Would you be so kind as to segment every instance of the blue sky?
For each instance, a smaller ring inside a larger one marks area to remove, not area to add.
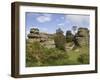
[[[38,13],[30,12],[26,12],[25,18],[26,24],[25,23],[26,27],[26,34],[28,34],[31,27],[32,28],[39,28],[40,32],[42,32],[55,33],[56,31],[56,29],[60,28],[64,31],[64,35],[65,34],[67,30],[71,30],[73,26],[82,27],[89,28],[90,24],[90,19],[89,15],[85,15],[73,14],[60,14],[56,13],[58,14],[54,13]]]

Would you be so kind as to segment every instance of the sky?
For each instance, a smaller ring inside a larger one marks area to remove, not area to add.
[[[89,15],[79,14],[67,14],[53,13],[42,13],[30,12],[26,12],[25,17],[25,21],[26,25],[25,23],[26,27],[26,35],[28,34],[31,28],[37,28],[41,31],[39,32],[43,32],[50,33],[51,34],[56,32],[56,29],[60,28],[64,31],[64,35],[65,34],[67,30],[72,30],[73,25],[74,26],[88,28],[89,30],[90,24],[90,17]]]

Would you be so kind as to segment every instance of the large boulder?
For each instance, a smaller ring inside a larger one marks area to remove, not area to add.
[[[31,28],[30,31],[30,33],[39,34],[39,29],[37,28]]]
[[[27,36],[28,36],[29,41],[32,41],[30,42],[35,41],[44,42],[48,40],[48,34],[43,32],[39,32],[39,29],[37,28],[32,28],[31,27],[30,32]]]
[[[28,33],[28,38],[40,38],[40,35],[32,33],[30,33],[29,35]]]
[[[88,28],[79,28],[77,34],[76,33],[79,43],[80,44],[82,45],[89,44],[89,32]]]
[[[88,28],[79,28],[77,34],[79,37],[88,37],[89,36],[89,32]]]
[[[48,40],[48,36],[47,33],[45,33],[41,32],[40,35],[40,42],[43,42]]]

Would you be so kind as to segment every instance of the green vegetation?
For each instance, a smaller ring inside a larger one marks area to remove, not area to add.
[[[29,67],[34,66],[43,66],[56,65],[60,65],[67,64],[66,61],[68,58],[68,56],[66,52],[62,50],[60,50],[56,48],[51,48],[49,49],[39,44],[41,43],[38,42],[34,42],[31,44],[27,43],[26,49],[27,48],[26,60],[27,62],[26,61],[26,66],[31,66]]]
[[[27,49],[26,50],[28,50],[26,51],[26,55],[27,57],[26,57],[26,60],[28,62],[28,65],[30,65],[30,63],[33,63],[37,65],[42,65],[42,58],[46,57],[43,55],[43,51],[42,48],[41,48],[40,43],[36,41],[30,44],[28,44],[26,46]],[[35,62],[35,63],[34,62]]]
[[[85,45],[79,49],[74,50],[70,50],[66,52],[67,51],[61,50],[60,50],[57,48],[51,48],[49,49],[43,46],[40,46],[42,45],[38,42],[34,42],[31,44],[27,43],[27,47],[26,45],[27,49],[26,60],[26,65],[27,67],[40,66],[50,66],[65,65],[70,65],[85,64],[89,64],[89,51],[88,46]]]
[[[85,45],[81,47],[76,49],[77,50],[70,50],[68,53],[69,58],[68,61],[69,59],[69,63],[70,65],[83,64],[89,64],[89,49],[87,45]]]
[[[84,36],[82,37],[83,36],[76,35],[77,33],[76,34],[72,34],[71,31],[66,31],[66,35],[64,35],[62,30],[60,28],[56,30],[56,34],[49,35],[48,34],[49,38],[43,42],[40,41],[36,35],[34,40],[33,36],[30,40],[28,38],[26,41],[26,67],[43,66],[50,66],[67,65],[76,65],[85,64],[89,64],[89,45],[88,45],[86,40]],[[77,27],[75,25],[73,28],[74,33],[75,33]],[[39,33],[38,31],[38,34],[37,34],[35,30],[35,32],[38,36]],[[85,31],[85,35],[89,35],[86,33]],[[34,28],[32,33],[33,35],[34,30]],[[76,45],[78,44],[81,45],[81,46]],[[51,46],[52,47],[47,47],[47,46]],[[85,30],[83,28],[83,30],[81,32]],[[84,33],[82,34],[84,35]],[[45,37],[45,34],[44,35]],[[87,39],[88,41],[88,38]]]

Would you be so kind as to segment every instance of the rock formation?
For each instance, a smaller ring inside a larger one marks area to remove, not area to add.
[[[30,32],[28,35],[28,39],[32,41],[37,41],[41,42],[46,41],[48,37],[46,33],[41,33],[43,32],[40,33],[38,28],[32,28],[31,27]]]
[[[84,28],[80,27],[79,29],[78,27],[78,30],[74,36],[71,32],[72,31],[67,31],[66,34],[66,39],[67,43],[66,44],[66,49],[74,49],[79,48],[85,45],[86,46],[87,45],[88,47],[89,43],[89,32],[88,28]],[[69,41],[68,42],[68,40],[69,40]]]
[[[34,41],[36,41],[40,42],[40,44],[48,48],[54,48],[55,47],[54,40],[50,38],[54,37],[53,36],[52,34],[44,33],[45,32],[40,32],[38,28],[31,28],[30,31],[31,32],[27,35],[28,39],[29,44],[30,43]]]
[[[77,34],[76,35],[78,39],[80,44],[82,45],[89,44],[89,32],[88,28],[79,28]]]
[[[30,32],[27,36],[28,37],[27,41],[30,43],[34,41],[37,41],[42,45],[48,48],[55,48],[54,35],[56,34],[50,34],[42,32],[40,32],[38,28],[32,28],[31,27]],[[89,32],[88,28],[84,28],[80,27],[79,29],[78,27],[78,30],[76,34],[75,35],[75,39],[76,37],[80,46],[85,45],[89,45]],[[68,47],[67,45],[66,47]],[[74,38],[73,37],[73,39],[74,39]],[[66,42],[66,44],[67,44],[67,43]]]

